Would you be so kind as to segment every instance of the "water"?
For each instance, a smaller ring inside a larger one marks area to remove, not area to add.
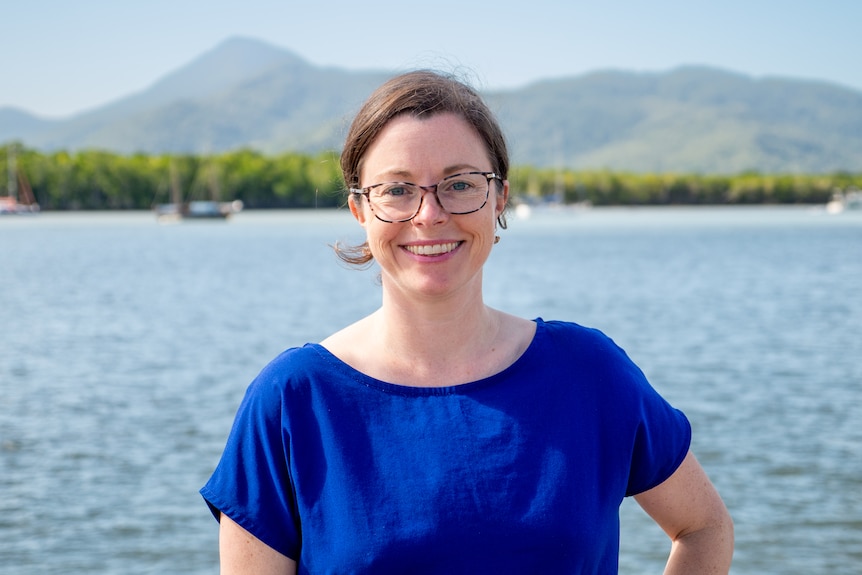
[[[0,219],[0,333],[4,350],[0,357],[0,573],[22,575],[50,573],[217,573],[217,527],[196,492],[215,466],[244,387],[264,364],[285,347],[319,339],[374,309],[380,297],[374,271],[349,271],[335,261],[328,243],[360,239],[360,230],[345,212],[248,212],[230,221],[161,226],[148,214],[43,214],[33,219]],[[862,213],[829,217],[811,208],[702,208],[698,209],[597,209],[579,212],[539,212],[503,231],[486,269],[487,303],[523,316],[573,320],[603,329],[627,350],[659,390],[693,420],[695,450],[734,515],[738,544],[732,573],[857,573],[862,560],[862,309]],[[623,505],[621,573],[660,573],[668,551],[667,539],[634,503]]]

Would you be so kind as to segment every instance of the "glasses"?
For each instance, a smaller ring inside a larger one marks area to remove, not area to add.
[[[403,182],[389,182],[376,184],[362,188],[350,188],[351,193],[365,195],[376,218],[387,223],[402,223],[412,220],[419,212],[426,191],[433,191],[441,207],[450,214],[461,215],[475,212],[483,208],[488,200],[491,180],[496,179],[503,181],[496,173],[475,171],[448,176],[435,185],[424,186]]]

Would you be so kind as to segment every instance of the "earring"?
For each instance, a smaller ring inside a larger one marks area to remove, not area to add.
[[[499,237],[501,236],[495,236],[494,240],[494,244],[500,243],[499,242],[501,238]]]

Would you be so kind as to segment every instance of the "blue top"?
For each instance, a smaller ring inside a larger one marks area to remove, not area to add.
[[[525,353],[505,371],[476,382],[441,388],[412,387],[385,383],[358,372],[315,343],[285,351],[263,370],[246,392],[218,467],[201,492],[217,517],[219,509],[270,547],[297,561],[299,573],[617,573],[619,534],[618,508],[623,498],[656,487],[676,470],[688,451],[692,431],[686,418],[659,396],[627,355],[602,333],[570,323],[537,321],[537,332]]]

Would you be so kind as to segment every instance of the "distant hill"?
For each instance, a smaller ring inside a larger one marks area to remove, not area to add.
[[[513,146],[513,155],[535,162],[541,158],[575,168],[605,167],[635,171],[738,172],[751,169],[767,172],[821,172],[843,170],[862,171],[862,93],[828,84],[782,79],[754,79],[738,74],[701,67],[688,67],[661,74],[638,74],[622,72],[599,72],[576,78],[539,82],[525,89],[498,95],[495,100]]]
[[[670,172],[735,173],[750,169],[765,172],[805,172],[862,171],[862,92],[830,84],[777,78],[756,79],[726,71],[701,67],[686,67],[663,73],[642,74],[620,71],[603,71],[575,77],[537,82],[521,89],[486,93],[507,131],[514,164],[583,169],[605,168],[642,172]],[[103,107],[62,120],[43,120],[18,109],[0,108],[0,142],[15,140],[42,150],[98,148],[121,152],[175,152],[208,153],[248,147],[271,153],[286,151],[316,151],[339,148],[351,116],[371,90],[391,75],[391,71],[353,71],[313,66],[293,53],[256,40],[234,37],[171,73],[146,90]]]

